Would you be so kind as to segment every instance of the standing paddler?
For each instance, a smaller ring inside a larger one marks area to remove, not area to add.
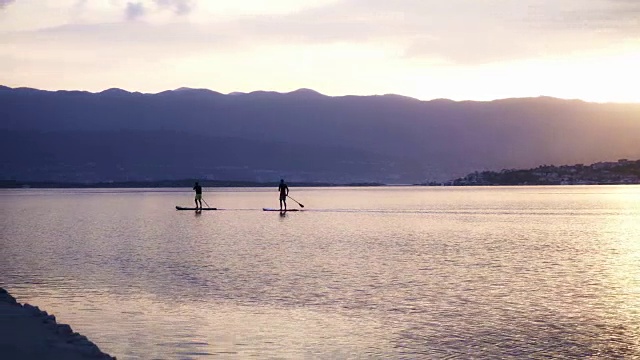
[[[282,211],[283,209],[283,205],[284,203],[284,211],[288,210],[287,209],[286,202],[287,195],[288,197],[289,189],[288,187],[282,178],[280,182],[278,189],[280,193],[279,199],[280,205],[280,211]]]
[[[199,205],[199,209],[202,210],[202,188],[197,181],[192,189],[195,191],[195,203],[196,211],[198,208],[198,203]]]

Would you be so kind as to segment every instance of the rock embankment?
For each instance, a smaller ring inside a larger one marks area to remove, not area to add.
[[[103,359],[114,360],[116,358],[102,352],[96,345],[84,336],[74,332],[69,325],[57,323],[55,316],[29,304],[21,304],[4,289],[0,287],[0,359],[10,360],[53,359],[67,359],[71,360],[82,359]]]

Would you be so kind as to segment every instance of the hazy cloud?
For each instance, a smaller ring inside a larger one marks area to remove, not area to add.
[[[155,10],[147,8],[143,2],[128,2],[125,9],[125,16],[126,20],[131,21],[136,20],[145,16],[165,10],[171,11],[176,15],[186,15],[192,12],[195,4],[194,0],[153,0],[156,6]]]
[[[125,10],[125,16],[126,20],[131,21],[136,20],[141,17],[144,16],[145,12],[146,12],[143,4],[139,2],[136,3],[128,2],[126,7]]]
[[[523,55],[527,52],[521,41],[516,41],[517,32],[512,28],[518,26],[517,14],[507,9],[500,9],[501,13],[480,4],[461,0],[451,0],[447,3],[429,1],[399,0],[394,2],[373,0],[348,0],[326,6],[288,14],[245,18],[224,25],[226,31],[240,38],[251,38],[266,42],[309,44],[318,43],[367,43],[371,45],[386,45],[405,48],[404,56],[417,58],[422,57],[457,63],[480,63]],[[514,33],[508,34],[507,27]]]
[[[87,4],[88,0],[78,0],[74,3],[73,8],[76,10],[81,10],[85,8]]]
[[[44,29],[35,36],[36,41],[46,35],[56,33],[55,39],[67,39],[90,46],[98,42],[118,44],[134,44],[140,48],[178,49],[196,52],[213,45],[218,50],[243,47],[251,50],[257,44],[283,46],[311,46],[317,44],[352,44],[394,51],[397,57],[420,62],[474,65],[551,55],[556,56],[574,52],[604,48],[632,38],[640,39],[640,0],[482,0],[344,0],[282,14],[245,15],[241,17],[218,18],[215,22],[190,23],[191,17],[183,17],[181,22],[164,22],[168,12],[178,15],[192,14],[204,18],[205,6],[196,6],[196,0],[147,0],[143,1],[127,1],[125,11],[126,22],[69,24],[61,27]],[[162,20],[147,23],[132,21],[156,15]],[[77,4],[84,4],[86,0],[78,0]],[[168,50],[167,54],[176,54],[174,50]]]
[[[640,1],[634,0],[600,0],[578,1],[574,0],[565,2],[536,3],[529,6],[530,10],[526,19],[528,24],[536,28],[549,29],[556,31],[560,30],[601,32],[605,31],[640,35]]]
[[[474,1],[466,0],[449,0],[445,2],[438,0],[344,0],[326,6],[283,15],[248,18],[229,25],[239,35],[251,36],[262,40],[294,43],[363,42],[404,46],[406,58],[426,58],[461,64],[478,64],[534,56],[560,54],[609,46],[640,33],[640,0],[547,0],[525,1],[499,0]]]
[[[0,9],[2,9],[6,7],[12,3],[16,1],[14,0],[0,0]]]
[[[77,0],[72,7],[71,10],[70,14],[71,14],[73,19],[77,21],[85,11],[86,9],[88,0]]]
[[[175,14],[180,15],[184,15],[188,14],[192,11],[195,4],[194,0],[154,0],[154,1],[158,7],[171,9]]]
[[[187,23],[154,24],[143,21],[129,21],[124,22],[97,24],[72,24],[43,29],[33,32],[23,32],[8,34],[0,39],[0,44],[20,44],[36,49],[52,48],[56,52],[62,49],[68,49],[93,49],[90,53],[99,54],[101,58],[124,52],[130,59],[141,58],[155,59],[162,58],[171,58],[201,53],[205,49],[232,49],[243,44],[238,44],[238,37],[224,32],[221,28],[209,26],[205,27]],[[94,44],[101,44],[97,48]]]

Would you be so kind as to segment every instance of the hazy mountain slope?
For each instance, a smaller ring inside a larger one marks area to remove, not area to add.
[[[383,181],[394,180],[384,174],[399,173],[406,177],[417,177],[422,171],[415,170],[420,164],[410,163],[404,159],[362,151],[346,147],[334,147],[216,137],[169,131],[122,130],[118,131],[76,131],[54,132],[19,131],[0,131],[0,156],[3,178],[31,180],[84,181],[158,179],[177,179],[195,177],[224,180],[249,180],[272,181],[284,176],[294,179],[320,181],[337,180],[345,182],[370,180]]]
[[[48,92],[29,89],[1,88],[0,93],[0,128],[6,130],[71,131],[158,130],[177,131],[198,135],[272,142],[287,142],[327,148],[342,147],[405,161],[399,173],[391,173],[388,167],[379,167],[379,178],[396,178],[400,182],[434,179],[445,180],[476,170],[531,167],[543,164],[587,163],[622,158],[640,158],[640,104],[596,104],[547,98],[512,99],[489,102],[457,102],[438,100],[425,102],[399,96],[329,97],[307,90],[284,94],[269,92],[227,95],[205,90],[184,89],[153,94],[130,93],[114,89],[96,94],[84,92]],[[342,154],[324,150],[313,161],[294,147],[293,152],[305,163],[322,163],[317,160],[322,157],[328,162]],[[269,159],[260,148],[248,152],[260,165]],[[310,177],[314,169],[300,168],[292,162],[292,171],[306,172]],[[230,160],[238,149],[234,148],[226,153]],[[380,159],[380,163],[389,163],[388,159]]]

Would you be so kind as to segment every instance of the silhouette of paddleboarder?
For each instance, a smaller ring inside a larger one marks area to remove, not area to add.
[[[278,189],[280,193],[279,201],[280,203],[280,211],[282,211],[283,209],[283,205],[284,203],[284,211],[286,211],[287,210],[286,199],[288,195],[289,191],[290,190],[282,178],[280,182]]]
[[[196,211],[198,208],[198,203],[199,205],[199,209],[202,210],[202,188],[197,181],[192,189],[195,191],[195,203]]]

